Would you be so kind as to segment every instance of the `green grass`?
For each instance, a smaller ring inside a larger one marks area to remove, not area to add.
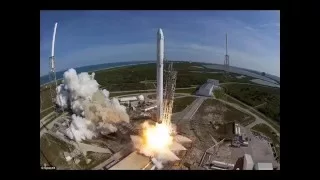
[[[226,96],[224,92],[224,95],[218,97],[218,99],[221,99],[227,101],[227,102],[235,104],[243,108],[248,110],[254,114],[262,119],[263,119],[268,122],[269,122],[271,126],[277,130],[279,133],[280,131],[280,125],[278,123],[271,119],[266,116],[260,112],[251,108],[248,107],[250,107],[249,105],[245,106],[244,104],[247,104],[243,102],[238,102],[241,100],[237,100],[233,98],[235,97],[231,97],[227,95]],[[263,107],[265,107],[264,105]]]
[[[111,154],[105,153],[88,152],[86,157],[82,156],[79,159],[80,161],[78,165],[80,169],[87,170],[89,170],[93,168],[101,163],[111,157]],[[89,164],[86,163],[86,159],[91,159],[91,160]]]
[[[45,88],[47,89],[42,89],[44,90],[40,91],[41,102],[40,100],[41,104],[41,109],[44,110],[52,106],[53,106],[52,100],[50,94],[50,90],[49,88]],[[53,92],[55,93],[55,91]],[[53,95],[55,96],[55,94]]]
[[[253,117],[249,115],[237,110],[230,106],[226,105],[218,100],[214,99],[206,99],[202,104],[197,111],[193,117],[190,123],[190,127],[193,132],[203,146],[203,150],[209,148],[213,143],[211,138],[210,135],[219,141],[224,138],[231,139],[232,124],[228,122],[237,122],[243,124],[250,123],[254,121]],[[212,142],[208,144],[207,142]],[[231,129],[230,126],[231,125]]]
[[[40,114],[40,119],[41,119],[49,114],[54,111],[54,108],[51,108],[41,113]]]
[[[226,93],[235,98],[243,102],[248,105],[253,107],[261,104],[265,102],[267,103],[266,105],[258,108],[258,112],[259,111],[267,117],[279,123],[280,121],[280,90],[279,88],[275,88],[258,86],[253,86],[245,84],[227,84],[229,85],[224,85],[225,91]]]
[[[264,124],[258,124],[251,128],[254,130],[260,132],[271,139],[271,140],[275,146],[278,145],[279,145],[280,148],[280,146],[280,141],[278,141],[278,139],[275,133],[270,127]],[[280,156],[280,150],[281,149],[276,147],[277,154]]]
[[[172,112],[174,113],[179,112],[183,110],[189,105],[197,98],[194,97],[181,97],[183,98],[178,98],[174,100],[173,107],[173,108]]]
[[[196,90],[195,86],[194,88],[182,89],[177,89],[176,88],[175,93],[185,93],[194,94]]]
[[[214,91],[214,97],[216,98],[220,98],[218,99],[223,98],[224,94],[223,90],[221,89],[217,89],[215,90]]]
[[[70,165],[69,164],[65,159],[63,155],[63,152],[69,152],[73,150],[75,148],[74,147],[48,134],[44,134],[40,139],[40,149],[42,150],[43,154],[53,166],[64,169],[70,169]]]
[[[139,83],[142,81],[155,81],[156,77],[156,63],[152,63],[148,64],[144,64],[132,66],[122,67],[110,69],[95,71],[95,78],[102,88],[104,88],[111,92],[114,91],[138,90],[155,89],[154,85],[151,83]],[[221,82],[243,82],[252,83],[247,79],[238,79],[233,76],[235,75],[225,75],[221,73],[216,74],[212,73],[206,73],[207,72],[218,71],[206,68],[202,69],[205,73],[189,72],[196,69],[191,66],[202,66],[203,63],[194,63],[184,62],[182,63],[174,63],[173,68],[178,71],[176,85],[177,88],[192,87],[192,85],[200,85],[206,82],[210,78],[219,80]],[[45,88],[45,86],[40,86],[40,94],[42,98],[42,109],[45,109],[53,105],[51,101],[50,93],[49,88]],[[190,89],[191,90],[176,90],[177,93],[181,92],[192,93],[194,92]]]
[[[137,91],[129,92],[125,92],[121,93],[123,92],[115,93],[110,92],[110,97],[120,96],[133,94],[148,93],[154,92],[157,90],[153,89],[155,90],[145,91]]]
[[[213,106],[217,108],[217,113],[223,113],[223,117],[224,117],[223,121],[227,122],[231,122],[235,121],[245,126],[255,121],[254,117],[248,114],[242,112],[236,109],[231,106],[225,104],[217,100],[213,99],[208,99],[206,100],[205,100],[198,110],[197,113],[202,116],[208,114],[205,110],[207,106],[208,107]],[[227,108],[227,111],[224,112],[219,110],[222,106],[223,107]]]

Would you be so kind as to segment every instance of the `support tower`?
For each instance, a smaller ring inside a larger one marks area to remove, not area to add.
[[[165,76],[164,81],[165,79],[164,97],[164,101],[163,108],[164,106],[163,117],[163,121],[161,122],[166,123],[167,127],[171,127],[171,120],[174,97],[175,87],[176,85],[177,73],[178,72],[173,70],[173,65],[172,61],[170,64],[168,61],[165,61],[167,67],[165,71]]]
[[[226,53],[224,61],[225,72],[228,73],[229,69],[229,60],[228,49],[228,45],[227,32],[226,34]]]

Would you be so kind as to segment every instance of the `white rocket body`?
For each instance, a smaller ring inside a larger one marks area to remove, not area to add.
[[[164,36],[161,28],[160,28],[157,33],[157,108],[157,122],[162,122],[163,112],[163,69],[164,51]]]

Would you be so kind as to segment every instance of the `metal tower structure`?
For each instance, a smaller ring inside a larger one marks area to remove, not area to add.
[[[49,80],[50,94],[52,102],[53,103],[57,102],[56,101],[56,92],[57,84],[55,68],[55,60],[54,53],[55,39],[56,33],[57,23],[55,23],[53,35],[52,45],[51,56],[49,58],[49,65],[50,69],[49,74]]]
[[[225,72],[227,73],[229,70],[229,60],[228,49],[228,45],[227,32],[226,35],[226,45],[225,43],[226,47],[226,52],[224,62]]]
[[[174,97],[175,87],[176,85],[177,73],[178,72],[173,70],[173,65],[172,61],[170,64],[166,59],[165,63],[167,66],[166,70],[164,72],[164,77],[165,75],[164,81],[165,79],[164,98],[164,103],[163,108],[164,106],[163,115],[163,121],[161,122],[165,123],[168,127],[171,127],[171,120]]]

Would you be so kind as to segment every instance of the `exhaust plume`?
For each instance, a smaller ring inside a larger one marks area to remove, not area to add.
[[[74,69],[70,69],[64,73],[63,83],[57,87],[57,105],[63,110],[71,110],[73,114],[72,117],[72,121],[70,126],[67,130],[66,135],[71,139],[78,141],[87,139],[91,139],[99,133],[104,135],[118,131],[116,125],[121,122],[125,122],[129,123],[129,117],[124,106],[120,105],[119,101],[115,98],[109,100],[109,92],[105,89],[99,91],[99,85],[94,78],[95,74],[93,73],[90,75],[85,72],[79,74],[78,75]]]
[[[156,165],[157,169],[162,169],[163,165],[161,164],[171,161],[176,161],[180,159],[173,153],[187,149],[180,144],[180,143],[176,141],[175,134],[171,131],[175,127],[170,127],[163,123],[159,124],[151,125],[147,122],[142,123],[143,133],[141,136],[131,136],[131,139],[134,145],[135,149],[137,149],[139,153],[143,154],[150,157],[154,158],[153,163]],[[190,139],[184,138],[188,140]]]

